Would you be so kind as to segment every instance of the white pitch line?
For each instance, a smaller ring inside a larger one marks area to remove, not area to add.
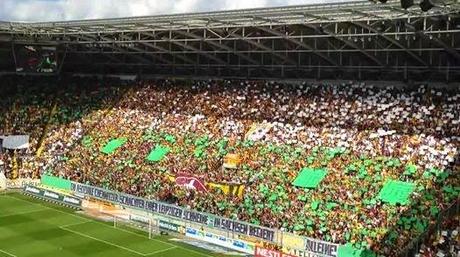
[[[146,254],[136,251],[132,249],[115,244],[101,239],[96,238],[86,234],[69,229],[64,227],[60,227],[61,229],[87,238],[104,243],[111,246],[116,247],[120,249],[128,251],[132,253],[134,253],[141,256],[146,256]]]
[[[159,253],[168,251],[174,249],[179,248],[176,246],[172,247],[166,249],[155,251],[145,255],[145,256],[149,256],[154,255]]]
[[[5,254],[11,257],[18,257],[15,255],[0,249],[0,252]]]
[[[168,248],[156,251],[147,254],[143,254],[144,256],[148,256],[156,254],[178,248],[178,246],[171,244],[173,246]],[[61,226],[59,227],[62,229],[67,228],[67,230],[70,230],[69,227],[76,226],[80,225],[95,222],[90,220],[91,221],[88,221],[77,223]],[[121,230],[124,232],[132,233],[133,234],[141,237],[144,238],[143,236],[131,231],[122,229],[121,228],[119,229],[116,228],[114,229]],[[165,244],[168,244],[168,243],[160,241],[161,242]],[[110,226],[110,228],[115,228],[111,226]],[[97,224],[99,224],[98,222]]]
[[[74,226],[76,226],[89,223],[94,222],[92,221],[84,221],[82,222],[74,223],[61,226],[58,227],[61,228],[66,228]]]
[[[112,226],[101,222],[97,222],[97,224],[98,224],[115,229],[129,233],[140,237],[149,239],[150,240],[160,242],[164,244],[177,247],[186,251],[192,252],[201,255],[201,256],[214,257],[214,256],[207,254],[181,246],[172,244],[164,241],[152,238],[127,230],[115,227]],[[22,199],[11,196],[7,196],[7,197],[32,204],[35,205],[58,212],[68,215],[76,217],[82,220],[85,220],[91,222],[95,222],[95,220],[93,219],[86,218],[72,213],[66,212],[36,203],[32,202]]]
[[[102,223],[102,225],[115,229],[128,233],[135,235],[139,237],[146,238],[150,240],[160,242],[164,244],[168,245],[172,247],[175,246],[175,247],[179,247],[179,246],[166,242],[153,238],[149,238],[149,237],[132,231],[117,227],[115,227]]]
[[[167,245],[174,246],[181,249],[198,254],[202,256],[213,257],[215,256],[210,255],[197,251],[187,248],[177,245],[171,244],[171,243],[156,239],[152,238],[150,238],[147,236],[143,235],[127,230],[121,228],[113,227],[105,224],[101,224],[112,228],[136,235],[140,237],[155,241],[160,242]]]

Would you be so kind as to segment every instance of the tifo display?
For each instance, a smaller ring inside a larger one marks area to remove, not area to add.
[[[422,86],[412,88],[358,84],[344,85],[310,84],[285,84],[273,82],[233,81],[148,81],[126,83],[107,81],[102,85],[92,86],[92,81],[71,79],[64,89],[56,92],[47,81],[37,81],[24,87],[11,89],[16,94],[5,94],[5,100],[0,102],[0,135],[26,135],[30,137],[27,149],[3,149],[0,155],[8,179],[38,179],[76,193],[181,218],[248,236],[273,244],[274,249],[255,248],[256,256],[309,256],[315,254],[325,256],[396,256],[413,240],[430,229],[440,217],[459,202],[460,88],[433,88]],[[301,237],[312,243],[300,249],[278,241],[276,234],[283,233]],[[6,81],[0,92],[11,85]]]

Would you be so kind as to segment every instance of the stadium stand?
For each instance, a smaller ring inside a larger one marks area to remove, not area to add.
[[[75,80],[72,85],[57,93],[29,93],[36,89],[25,85],[7,99],[4,112],[0,134],[25,133],[32,135],[32,148],[24,153],[3,152],[5,162],[14,170],[12,159],[17,159],[19,174],[9,176],[37,177],[41,172],[136,195],[149,197],[208,212],[329,241],[344,243],[350,242],[359,248],[366,248],[391,256],[431,225],[438,215],[458,200],[459,191],[460,93],[458,88],[448,88],[375,86],[356,83],[349,85],[318,85],[247,81],[147,81],[116,87],[117,81],[97,85],[93,82]],[[409,205],[402,199],[387,199],[379,193],[389,180],[409,181],[413,186]],[[292,182],[303,172],[328,171],[323,180],[305,188]],[[186,175],[206,185],[204,191],[182,186],[173,178]],[[235,155],[237,160],[236,168],[223,168],[229,153]],[[45,132],[41,155],[36,154],[41,136]]]
[[[418,254],[414,255],[417,257],[443,256],[449,256],[456,257],[460,252],[460,244],[459,246],[460,238],[460,233],[459,235],[460,227],[460,222],[459,217],[455,217],[446,221],[442,225],[442,230],[437,233],[431,237],[427,244],[423,245],[420,250]]]
[[[458,38],[460,19],[458,1],[448,1],[425,12],[412,0],[407,10],[401,9],[401,1],[391,1],[366,1],[199,13],[98,20],[26,23],[0,21],[0,136],[30,135],[29,149],[1,149],[0,160],[9,179],[26,178],[38,179],[44,174],[179,205],[185,207],[330,242],[348,244],[386,256],[454,256],[458,255],[458,221],[460,185],[460,59]],[[137,80],[121,81],[129,75]]]

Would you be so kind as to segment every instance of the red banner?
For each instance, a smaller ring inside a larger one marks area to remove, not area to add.
[[[279,251],[266,249],[265,248],[261,248],[257,246],[256,245],[255,256],[256,257],[295,257],[295,256],[287,254],[285,254]]]
[[[207,192],[207,189],[205,185],[200,179],[188,174],[184,173],[180,173],[176,175],[175,180],[176,184],[180,186],[183,186],[187,188],[194,189],[194,190]]]

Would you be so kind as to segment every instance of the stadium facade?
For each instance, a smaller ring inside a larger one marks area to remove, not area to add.
[[[0,71],[5,72],[16,72],[18,64],[17,48],[21,46],[31,45],[56,47],[58,68],[55,72],[113,74],[145,74],[175,76],[202,76],[236,78],[352,79],[369,80],[438,81],[446,82],[460,81],[460,4],[455,2],[424,13],[417,6],[406,10],[401,9],[399,1],[390,1],[386,4],[377,4],[367,1],[352,2],[200,13],[114,19],[32,23],[0,22]]]

